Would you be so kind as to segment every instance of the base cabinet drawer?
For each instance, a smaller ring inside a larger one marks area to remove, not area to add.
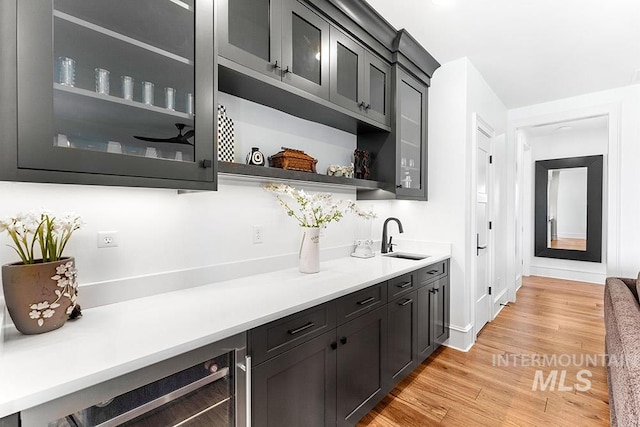
[[[345,296],[337,300],[337,307],[338,325],[342,324],[364,314],[383,306],[387,303],[387,281],[379,284],[372,286]]]
[[[417,279],[419,284],[423,285],[427,283],[431,282],[445,275],[448,275],[448,269],[449,261],[445,260],[420,269],[417,273]]]
[[[283,318],[251,330],[248,337],[254,364],[259,364],[270,358],[289,350],[315,337],[334,329],[336,325],[335,303],[332,301]]]

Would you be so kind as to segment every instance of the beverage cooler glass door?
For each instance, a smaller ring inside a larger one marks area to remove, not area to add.
[[[70,427],[117,426],[158,427],[196,426],[209,427],[246,427],[247,411],[247,395],[250,378],[247,374],[246,337],[243,333],[107,381],[21,412],[22,426]]]

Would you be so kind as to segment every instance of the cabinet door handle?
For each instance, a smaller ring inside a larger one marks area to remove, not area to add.
[[[435,294],[437,291],[434,289],[429,290],[430,293]]]
[[[364,108],[367,112],[369,110],[371,106],[370,104],[366,104],[365,106],[364,104]]]
[[[396,185],[396,188],[403,188],[403,186],[401,185]]]
[[[292,72],[289,68],[289,66],[285,66],[287,67],[283,70],[283,74],[287,74]]]
[[[306,330],[315,326],[315,324],[314,322],[310,322],[305,325],[297,328],[288,330],[288,332],[290,335],[294,335]]]
[[[332,344],[331,342],[331,348],[332,350],[336,350],[338,346],[337,342],[333,342]]]
[[[362,102],[358,103],[358,107],[361,108],[359,109],[366,108],[364,107],[365,105],[364,101],[360,101]]]
[[[412,299],[407,299],[407,300],[401,303],[397,303],[401,306],[405,306],[413,302]]]
[[[406,282],[402,283],[397,285],[395,285],[399,288],[403,289],[408,287],[412,285],[412,282]]]
[[[435,274],[439,272],[439,270],[435,269],[433,270],[431,270],[427,272],[427,274],[431,275]]]
[[[376,298],[372,296],[364,300],[357,302],[358,305],[365,305],[376,300]]]
[[[203,159],[200,164],[202,168],[211,168],[212,166],[212,161],[208,159]]]
[[[346,337],[342,337],[340,340],[340,343],[344,345],[347,343],[347,339]]]
[[[277,59],[273,65],[273,68],[276,69],[281,69],[280,64],[279,66]]]

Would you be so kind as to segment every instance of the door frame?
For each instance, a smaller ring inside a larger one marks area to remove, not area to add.
[[[469,228],[468,226],[469,233],[467,237],[468,247],[467,255],[470,260],[470,271],[468,275],[472,292],[471,307],[473,330],[473,338],[475,343],[479,330],[476,324],[476,308],[477,294],[476,290],[477,261],[476,248],[477,244],[476,237],[478,231],[476,223],[477,185],[477,157],[478,141],[477,132],[482,132],[490,138],[490,155],[493,155],[494,149],[494,137],[496,136],[494,128],[490,125],[477,113],[472,113],[472,125],[470,163],[468,170],[471,171],[469,191],[470,195],[466,200],[470,200],[470,215],[468,219]],[[495,229],[488,230],[488,241],[489,273],[490,281],[494,279]],[[488,204],[487,220],[493,221],[493,199],[491,195],[495,189],[495,172],[493,167],[490,167],[488,187],[490,190]],[[489,295],[490,308],[489,315],[489,322],[494,319],[495,314],[493,311],[493,295]]]

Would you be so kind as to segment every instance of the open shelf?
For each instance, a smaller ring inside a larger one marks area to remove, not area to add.
[[[262,166],[248,165],[238,163],[224,162],[220,161],[218,164],[218,170],[219,174],[237,175],[278,180],[310,182],[333,185],[354,187],[358,190],[366,191],[377,190],[381,190],[394,193],[395,189],[392,184],[377,181],[331,176],[308,172],[286,170],[278,168]]]

